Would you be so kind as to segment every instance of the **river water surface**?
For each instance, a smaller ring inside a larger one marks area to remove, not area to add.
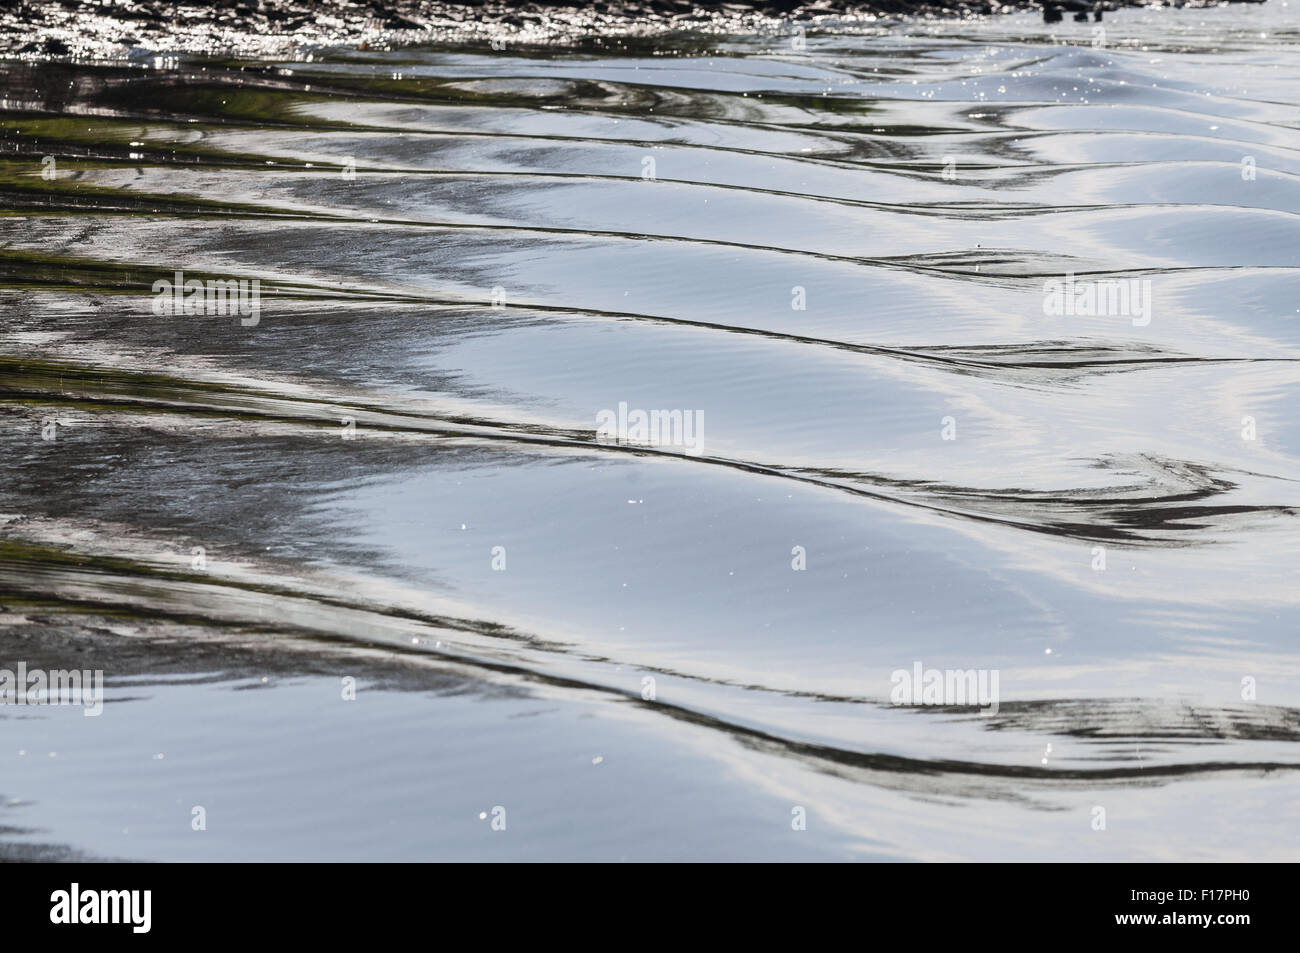
[[[0,665],[104,670],[106,706],[92,719],[78,707],[0,706],[0,851],[7,855],[158,859],[1084,859],[1296,859],[1300,771],[1300,38],[1292,3],[1206,10],[1123,10],[1095,23],[1041,24],[1034,14],[758,36],[670,36],[607,52],[454,48],[327,52],[276,62],[138,56],[108,64],[0,63]],[[255,314],[166,314],[153,288],[185,278],[259,281]],[[995,677],[997,704],[895,704],[896,673],[922,667]],[[683,410],[693,438],[648,446],[597,434],[601,411]],[[1119,313],[1053,313],[1049,290],[1072,275],[1077,285],[1121,279],[1136,293]]]

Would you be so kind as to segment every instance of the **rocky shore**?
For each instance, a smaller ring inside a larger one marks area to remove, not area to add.
[[[995,0],[813,0],[757,0],[751,3],[695,3],[690,0],[602,0],[586,4],[542,2],[439,2],[435,0],[344,0],[322,4],[305,0],[227,0],[205,3],[174,3],[145,0],[0,0],[0,56],[34,58],[128,59],[163,53],[224,54],[245,56],[305,54],[314,49],[343,46],[379,50],[419,43],[457,43],[515,49],[559,43],[618,44],[640,37],[689,32],[698,35],[770,31],[791,21],[842,26],[869,25],[901,16],[981,16],[1040,7],[1049,21],[1073,14],[1079,20],[1117,4],[1081,0],[1021,0],[1005,3]],[[1205,5],[1197,1],[1177,6]]]

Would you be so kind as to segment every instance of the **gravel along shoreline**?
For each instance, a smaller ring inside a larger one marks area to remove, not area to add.
[[[767,0],[751,3],[694,3],[689,0],[660,0],[579,4],[544,3],[450,3],[427,0],[349,0],[319,4],[304,0],[238,0],[201,4],[154,2],[150,0],[27,0],[0,0],[0,57],[30,59],[130,60],[163,53],[243,56],[307,56],[314,50],[349,46],[361,50],[384,50],[416,44],[460,44],[501,50],[561,45],[612,49],[674,34],[702,37],[779,31],[797,22],[810,29],[867,30],[902,17],[981,16],[1039,8],[1050,23],[1064,18],[1100,19],[1104,11],[1122,5],[1112,0],[955,0],[946,3],[909,0],[869,0],[865,2]],[[1197,0],[1176,6],[1214,5]]]

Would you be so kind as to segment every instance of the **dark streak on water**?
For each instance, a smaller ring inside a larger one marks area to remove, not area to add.
[[[10,855],[158,858],[1292,858],[1297,808],[1300,426],[1291,410],[1300,380],[1300,60],[1283,5],[1244,10],[1118,12],[1097,49],[1090,24],[1043,28],[1028,16],[810,37],[808,52],[737,36],[713,55],[482,54],[455,48],[329,56],[312,63],[0,64],[0,447],[0,663],[105,669],[110,701],[98,720],[59,708],[0,709],[0,835]],[[173,273],[261,280],[262,321],[153,315],[151,283]],[[1150,280],[1152,321],[1044,315],[1044,280],[1064,276]],[[596,412],[619,404],[704,411],[703,451],[609,445],[596,439]],[[890,674],[913,666],[999,671],[1001,709],[893,707]],[[498,804],[510,811],[506,833],[479,818]],[[210,830],[190,831],[191,806],[207,807]],[[362,684],[356,702],[340,701],[341,676]],[[808,831],[789,829],[794,805],[808,809]],[[791,547],[807,549],[808,571],[791,571]],[[492,571],[492,547],[506,547],[508,570]]]

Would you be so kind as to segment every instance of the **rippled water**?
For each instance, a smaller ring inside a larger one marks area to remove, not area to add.
[[[1295,859],[1300,728],[1300,428],[1293,410],[1300,387],[1300,38],[1290,6],[1118,12],[1103,23],[1042,25],[1031,14],[789,37],[665,38],[622,54],[441,49],[338,53],[281,63],[187,60],[1,66],[0,369],[0,642],[4,666],[103,668],[109,704],[96,720],[71,707],[0,708],[0,829],[8,854],[148,858]],[[916,666],[997,673],[997,713],[966,705],[893,705],[894,672]],[[184,277],[260,281],[257,315],[156,314],[154,281]],[[644,446],[598,436],[598,415],[619,408],[681,410],[702,423],[697,444]],[[1066,281],[1134,280],[1130,310],[1094,316],[1046,313],[1047,288]]]

